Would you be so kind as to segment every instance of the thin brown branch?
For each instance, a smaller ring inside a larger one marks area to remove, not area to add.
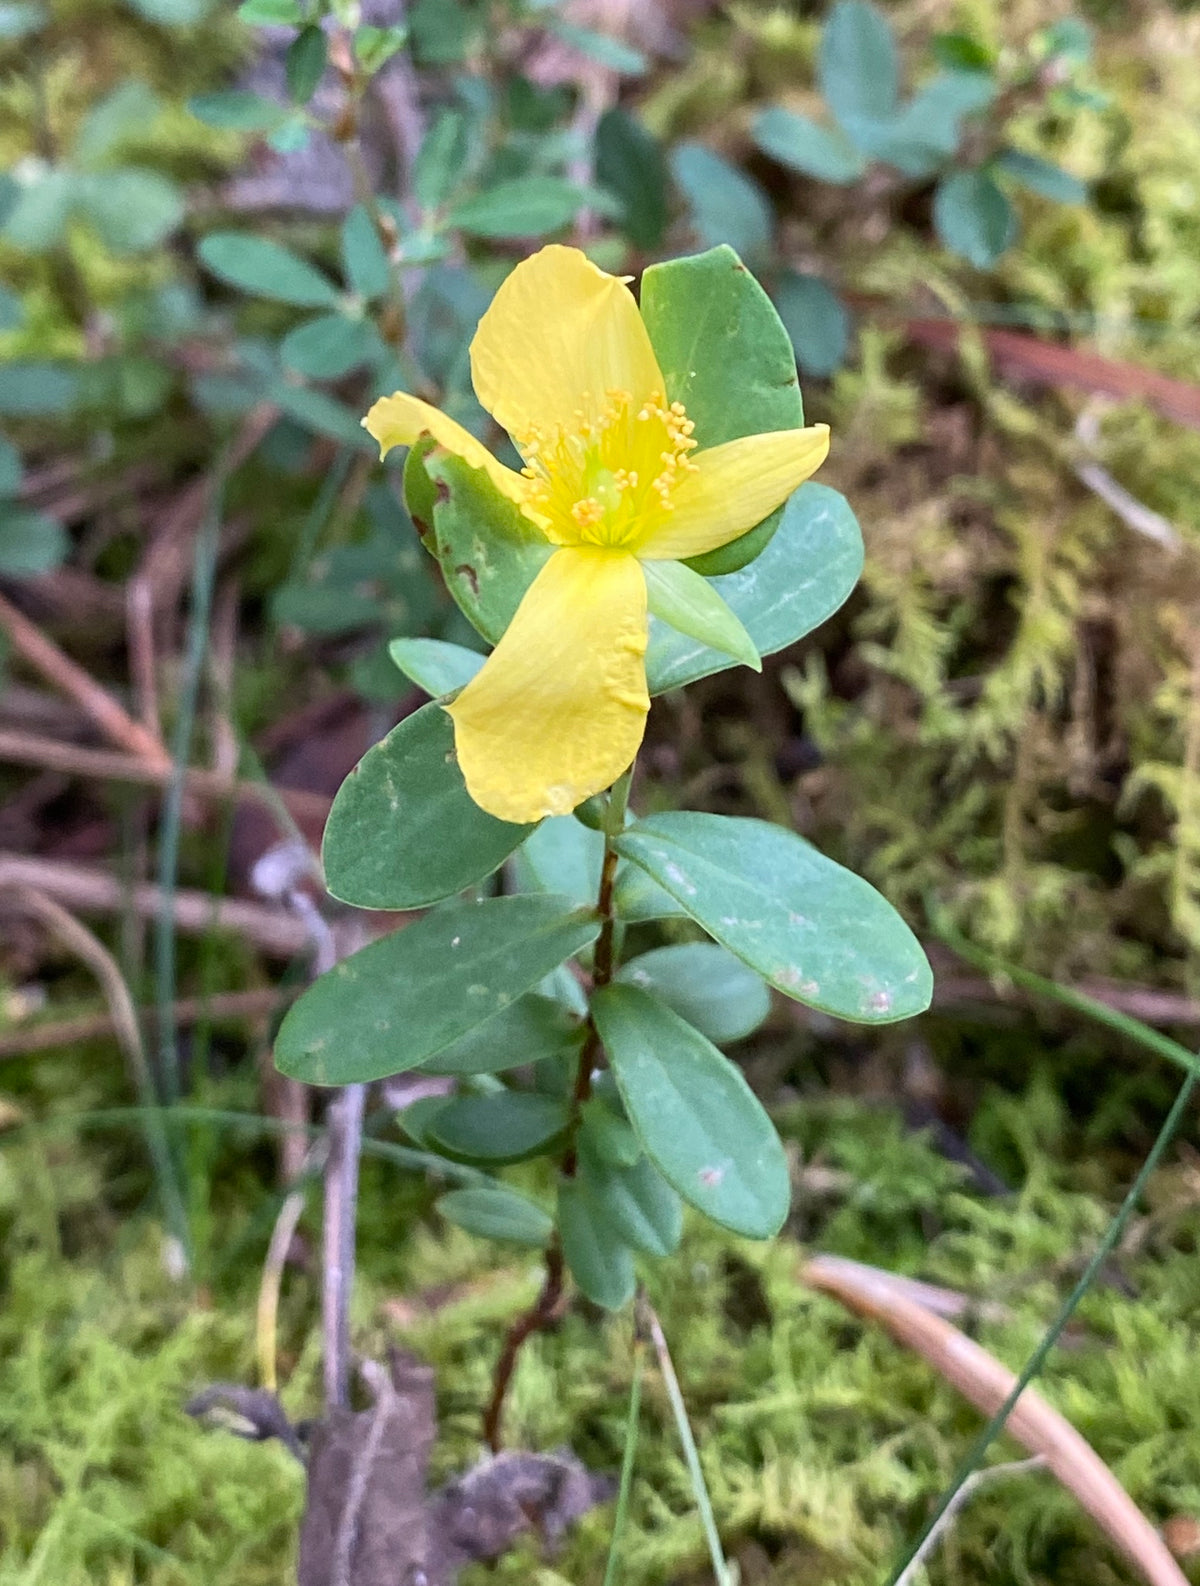
[[[161,741],[127,713],[124,707],[4,597],[0,594],[0,626],[16,653],[55,687],[75,701],[111,741],[150,766],[170,773],[171,760]]]
[[[157,917],[165,904],[162,890],[146,882],[129,887],[108,872],[64,862],[0,852],[0,887],[26,886],[38,889],[69,909],[84,913],[113,914],[128,906],[143,917]],[[215,897],[204,892],[182,889],[173,894],[173,915],[176,927],[182,933],[204,935],[213,930],[237,934],[269,955],[287,959],[312,949],[312,933],[307,923],[290,912],[243,900]]]
[[[501,1426],[504,1403],[520,1349],[531,1335],[550,1326],[557,1317],[563,1293],[564,1265],[560,1241],[556,1233],[547,1248],[544,1281],[536,1301],[510,1328],[494,1372],[492,1393],[484,1418],[483,1429],[486,1442],[494,1453],[498,1453],[502,1445]]]
[[[151,765],[144,759],[107,750],[90,748],[21,732],[0,729],[0,761],[60,771],[75,775],[166,788],[174,778],[173,764]],[[320,829],[332,803],[327,795],[300,790],[280,789],[250,780],[232,780],[221,772],[192,767],[184,773],[184,791],[200,797],[219,800],[232,798],[257,803],[273,811],[281,799],[296,821]]]
[[[805,1265],[801,1277],[810,1286],[830,1295],[859,1315],[880,1323],[900,1342],[915,1351],[983,1413],[990,1416],[1003,1405],[1016,1382],[1015,1374],[959,1329],[925,1309],[891,1282],[887,1273],[871,1272],[833,1256],[819,1255]],[[1041,1455],[1052,1472],[1152,1586],[1187,1586],[1186,1578],[1155,1529],[1082,1435],[1032,1388],[1024,1390],[1007,1421],[1006,1430],[1032,1454]]]
[[[0,1034],[0,1060],[19,1058],[43,1051],[59,1049],[117,1034],[118,1025],[112,1013],[38,1023]],[[289,1001],[292,994],[289,988],[271,988],[181,999],[172,1005],[172,1019],[177,1026],[184,1027],[203,1022],[219,1024],[266,1017]],[[141,1027],[158,1019],[158,1008],[147,1006],[135,1011]]]

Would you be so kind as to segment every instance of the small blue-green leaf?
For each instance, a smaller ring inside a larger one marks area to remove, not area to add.
[[[669,217],[667,163],[660,144],[650,131],[627,110],[615,105],[604,113],[597,126],[595,142],[595,178],[599,185],[615,195],[622,205],[621,228],[636,247],[653,250],[660,245]]]
[[[633,1296],[636,1276],[631,1252],[601,1205],[577,1178],[562,1179],[559,1186],[557,1217],[565,1262],[581,1292],[595,1304],[609,1310],[620,1310]]]
[[[752,261],[765,254],[770,244],[774,222],[770,205],[760,186],[744,173],[701,143],[685,142],[676,146],[669,158],[674,179],[688,201],[691,224],[698,239],[705,248],[727,245]]]
[[[996,161],[996,169],[1032,192],[1053,201],[1076,205],[1087,202],[1088,192],[1087,185],[1060,167],[1038,156],[1022,151],[1009,149],[1001,153]]]
[[[864,160],[842,131],[821,126],[808,117],[781,107],[771,107],[757,116],[753,128],[754,141],[764,153],[788,167],[821,181],[842,185],[852,183],[862,176],[866,168]]]
[[[643,562],[650,612],[675,630],[712,648],[757,671],[761,671],[761,657],[745,627],[709,580],[682,562]]]
[[[312,265],[288,249],[266,239],[239,232],[214,232],[202,239],[197,250],[202,263],[221,280],[248,293],[301,307],[334,307],[340,295],[333,283]]]
[[[580,1176],[586,1192],[621,1239],[633,1248],[655,1257],[670,1256],[678,1246],[682,1233],[683,1217],[681,1199],[650,1161],[641,1154],[633,1131],[628,1130],[637,1154],[632,1164],[624,1165],[611,1162],[595,1149],[586,1122],[579,1135]]]
[[[650,992],[718,1046],[746,1038],[764,1022],[770,1009],[769,993],[763,979],[740,960],[716,944],[700,942],[669,945],[642,954],[620,967],[616,979]]]
[[[408,34],[407,28],[400,23],[387,26],[362,24],[354,31],[353,46],[355,58],[368,74],[375,74],[406,45]]]
[[[144,137],[148,129],[160,112],[161,106],[159,98],[144,82],[134,78],[120,84],[92,107],[79,128],[73,147],[73,159],[78,166],[92,167],[109,158],[132,137]]]
[[[431,703],[408,717],[365,755],[339,789],[327,820],[322,851],[328,889],[332,895],[358,907],[382,909],[415,909],[450,897],[490,875],[527,836],[531,828],[500,821],[479,808],[468,794],[454,751],[453,723],[442,707]]]
[[[359,204],[350,211],[341,229],[341,251],[346,278],[353,291],[361,298],[368,302],[384,297],[390,289],[391,275],[387,254],[375,222],[365,206]]]
[[[435,1204],[437,1210],[450,1222],[474,1236],[539,1248],[547,1243],[553,1231],[553,1220],[544,1210],[526,1197],[507,1187],[498,1184],[453,1190],[441,1196]]]
[[[0,415],[16,417],[42,417],[58,415],[68,411],[78,403],[81,395],[81,383],[77,369],[71,365],[45,361],[18,360],[0,364]]]
[[[199,120],[216,129],[250,133],[269,132],[278,126],[287,116],[286,110],[279,103],[247,90],[221,90],[194,96],[188,102],[187,109]]]
[[[628,76],[639,76],[645,73],[648,64],[641,51],[611,35],[578,25],[552,15],[548,20],[548,30],[558,36],[561,40],[607,69]]]
[[[546,818],[524,841],[514,860],[517,877],[524,889],[541,891],[569,897],[582,904],[593,904],[597,899],[603,859],[604,839],[600,833],[584,826],[571,815]]]
[[[827,1013],[860,1023],[887,1023],[915,1015],[929,1007],[933,977],[921,946],[894,907],[863,879],[840,866],[792,832],[763,821],[692,812],[670,812],[641,819],[615,839],[619,852],[644,868],[714,938],[785,995]]]
[[[453,1100],[433,1117],[424,1132],[434,1144],[454,1158],[495,1165],[520,1161],[541,1154],[565,1132],[570,1115],[568,1101],[536,1092],[501,1090],[488,1094],[464,1096]]]
[[[330,313],[307,322],[289,331],[280,348],[281,361],[289,368],[312,379],[339,379],[370,361],[379,345],[373,327],[363,320],[351,319],[340,313]]]
[[[307,429],[326,436],[358,451],[374,455],[377,451],[376,444],[363,427],[357,413],[321,390],[294,384],[280,376],[270,383],[269,397],[290,417]]]
[[[497,240],[532,238],[559,231],[569,224],[589,197],[581,188],[563,178],[547,175],[530,175],[501,182],[454,206],[448,217],[448,224],[472,235]]]
[[[738,1069],[704,1036],[648,993],[629,985],[613,984],[593,996],[593,1014],[630,1121],[653,1165],[684,1199],[724,1227],[753,1238],[770,1238],[783,1224],[790,1202],[789,1174],[782,1145],[767,1114]]]
[[[12,577],[25,577],[47,573],[61,565],[67,553],[69,543],[66,532],[61,523],[46,514],[10,501],[0,501],[0,574]]]
[[[285,56],[285,75],[289,94],[293,102],[299,105],[307,105],[312,98],[324,74],[328,59],[328,45],[325,33],[319,25],[311,24],[302,28],[290,45]]]
[[[986,170],[958,170],[945,177],[938,185],[934,200],[934,221],[939,237],[946,247],[980,269],[990,267],[1007,249],[1017,236],[1018,222],[1014,207]]]
[[[899,60],[894,38],[886,18],[866,0],[837,0],[823,29],[818,54],[818,77],[821,90],[836,118],[845,126],[850,119],[887,120],[895,113],[899,91]]]
[[[467,119],[461,111],[448,107],[441,110],[427,131],[419,149],[413,172],[413,190],[422,209],[435,210],[448,201],[465,174],[470,152],[470,144]]]
[[[565,900],[533,895],[445,905],[352,955],[316,981],[288,1011],[276,1039],[275,1060],[280,1071],[315,1085],[342,1085],[386,1077],[423,1064],[533,988],[567,958],[594,941],[600,930],[595,913],[574,908]]]
[[[304,17],[304,9],[300,0],[242,0],[237,11],[239,18],[249,25],[272,26],[300,26]]]
[[[180,225],[186,212],[182,195],[175,184],[157,172],[130,167],[81,177],[76,182],[77,201],[81,215],[93,225],[102,242],[115,254],[124,256],[144,252],[156,247]]]
[[[850,316],[843,302],[829,285],[820,278],[788,270],[781,275],[775,289],[776,306],[794,347],[797,362],[805,373],[815,376],[827,376],[841,367],[845,360],[850,335]]]
[[[0,231],[4,241],[31,252],[40,253],[53,248],[61,239],[77,193],[79,179],[75,173],[63,169],[46,168],[16,182],[15,194]]]
[[[408,679],[434,699],[450,694],[464,687],[478,672],[486,659],[484,655],[456,644],[428,638],[402,638],[391,641],[387,651],[395,664]]]
[[[687,917],[687,911],[638,866],[623,860],[619,866],[614,891],[614,907],[619,919],[627,923],[639,923],[662,919]]]

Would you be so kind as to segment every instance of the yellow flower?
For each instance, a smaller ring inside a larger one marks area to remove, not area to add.
[[[478,805],[500,819],[523,823],[566,812],[610,784],[630,765],[641,743],[649,704],[644,659],[647,643],[647,563],[683,560],[720,547],[761,522],[816,470],[829,450],[827,426],[758,434],[700,450],[683,406],[666,400],[665,383],[633,296],[624,280],[602,272],[577,250],[554,244],[521,263],[507,278],[479,325],[469,352],[478,400],[510,434],[526,465],[519,473],[504,466],[460,425],[428,404],[401,392],[376,402],[364,422],[384,453],[426,435],[490,477],[556,549],[536,577],[491,656],[451,706],[457,754],[469,792]]]

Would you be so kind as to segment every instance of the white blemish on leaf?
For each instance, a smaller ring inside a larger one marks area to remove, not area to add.
[[[725,1169],[717,1166],[711,1166],[700,1169],[697,1176],[703,1186],[710,1189],[718,1187],[723,1181],[725,1174]]]
[[[696,889],[683,872],[675,863],[669,862],[664,867],[664,873],[673,884],[689,895],[695,895]]]

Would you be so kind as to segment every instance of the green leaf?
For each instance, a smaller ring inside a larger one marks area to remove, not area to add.
[[[424,210],[434,210],[446,203],[462,180],[466,170],[470,151],[467,118],[459,111],[452,108],[443,108],[431,125],[420,146],[413,173],[413,189],[418,202]]]
[[[565,1262],[581,1292],[595,1304],[609,1310],[620,1310],[632,1297],[637,1280],[631,1253],[599,1203],[577,1179],[562,1179],[559,1186],[557,1216]]]
[[[399,670],[414,684],[435,699],[455,692],[463,687],[478,673],[487,657],[459,645],[429,638],[399,638],[388,645],[388,653]]]
[[[630,1121],[652,1163],[685,1200],[723,1226],[752,1238],[769,1238],[781,1228],[791,1200],[786,1158],[774,1126],[738,1069],[704,1036],[644,990],[614,983],[593,996],[593,1014]]]
[[[977,113],[993,103],[999,86],[989,73],[954,71],[939,74],[923,87],[895,118],[886,123],[861,123],[855,132],[866,152],[917,179],[934,174],[957,152],[963,136],[962,121],[969,114]]]
[[[545,1246],[553,1231],[553,1221],[547,1213],[526,1197],[507,1187],[498,1185],[454,1190],[440,1196],[434,1206],[448,1221],[475,1236],[537,1248]]]
[[[623,1166],[609,1162],[593,1148],[585,1122],[579,1138],[580,1176],[585,1191],[604,1219],[630,1247],[656,1257],[669,1256],[677,1249],[682,1233],[683,1217],[680,1197],[647,1158],[639,1154],[633,1165]],[[636,1151],[638,1143],[630,1130]]]
[[[685,943],[656,948],[625,963],[617,973],[616,980],[648,991],[716,1044],[725,1045],[751,1035],[766,1019],[770,1006],[769,993],[761,977],[728,951],[711,943]]]
[[[788,167],[821,181],[841,185],[852,183],[864,175],[865,163],[855,148],[839,129],[827,129],[805,116],[780,107],[771,107],[756,118],[753,128],[754,141],[764,153]]]
[[[0,3],[0,40],[17,40],[39,30],[48,22],[48,14],[42,5],[30,3]]]
[[[408,39],[408,29],[402,25],[380,26],[365,24],[356,29],[353,40],[355,58],[368,74],[372,75],[380,71],[384,65],[403,49]]]
[[[996,161],[996,169],[1032,192],[1050,200],[1070,204],[1084,204],[1088,197],[1088,186],[1055,164],[1030,153],[1010,149],[1001,153]]]
[[[952,70],[991,72],[995,65],[994,53],[987,45],[964,32],[949,32],[935,35],[932,42],[933,54],[939,65]]]
[[[132,137],[144,137],[150,125],[160,113],[161,105],[157,96],[143,81],[131,79],[122,83],[92,107],[82,123],[74,141],[73,158],[78,165],[92,167],[109,158]]]
[[[17,182],[14,201],[5,218],[0,234],[6,242],[30,252],[39,253],[51,249],[61,240],[72,206],[76,199],[78,176],[66,170],[47,168]]]
[[[294,103],[304,106],[310,102],[324,74],[328,59],[328,43],[323,29],[313,23],[302,28],[287,50],[285,58],[285,74],[289,95]]]
[[[78,178],[77,189],[79,207],[83,217],[92,224],[104,245],[115,254],[123,256],[145,252],[156,247],[181,224],[185,211],[183,197],[175,184],[156,172],[131,167]]]
[[[552,16],[547,23],[548,30],[570,46],[607,69],[628,76],[639,76],[645,73],[647,66],[646,58],[641,51],[610,35]]]
[[[621,107],[612,107],[602,115],[597,126],[595,142],[595,179],[602,187],[614,194],[621,204],[621,227],[636,247],[646,250],[656,249],[662,241],[669,217],[667,166],[659,141],[633,116]]]
[[[285,338],[280,348],[281,361],[292,370],[315,379],[339,379],[370,361],[378,345],[378,339],[372,327],[364,321],[351,319],[340,313],[331,313],[297,326]]]
[[[578,1046],[583,1034],[579,1019],[559,1001],[537,992],[529,992],[421,1065],[425,1073],[467,1075],[499,1072],[556,1058]]]
[[[691,224],[698,239],[705,248],[727,245],[751,260],[767,253],[771,240],[774,216],[762,189],[743,172],[700,143],[684,142],[675,146],[670,158],[672,175],[688,201]]]
[[[281,154],[291,154],[305,149],[310,141],[312,126],[305,110],[296,110],[285,117],[270,133],[267,138],[268,146],[275,152]]]
[[[202,21],[212,8],[217,0],[129,0],[130,4],[149,20],[165,26],[189,26]]]
[[[1048,57],[1057,57],[1076,67],[1085,65],[1091,60],[1094,49],[1094,31],[1082,18],[1068,17],[1050,26],[1043,34],[1044,46]]]
[[[864,0],[837,0],[823,29],[818,54],[818,80],[823,94],[838,121],[849,131],[853,120],[888,121],[896,110],[899,91],[899,61],[891,28],[880,12]]]
[[[583,905],[594,904],[598,896],[604,848],[604,837],[598,832],[587,828],[572,816],[548,817],[528,836],[517,853],[514,863],[517,877],[523,888],[565,896]]]
[[[571,222],[587,200],[587,195],[576,185],[562,178],[548,175],[530,175],[501,182],[454,206],[448,217],[449,224],[475,236],[499,240],[534,238],[561,230]]]
[[[358,414],[322,391],[293,384],[281,377],[270,383],[269,397],[288,415],[304,427],[315,433],[324,435],[358,451],[374,455],[377,445],[363,428]]]
[[[474,470],[454,455],[435,448],[417,463],[418,474],[427,475],[435,491],[432,512],[435,547],[448,590],[472,625],[493,645],[502,636],[530,584],[553,550],[513,503],[501,495],[482,470]],[[405,489],[410,511],[419,528],[430,505],[428,498],[420,499],[410,484],[412,458],[405,472]]]
[[[375,594],[333,583],[312,583],[296,580],[279,585],[270,595],[268,605],[271,623],[276,627],[293,627],[306,634],[325,637],[351,633],[380,621],[380,602]]]
[[[645,869],[712,936],[786,996],[838,1017],[860,1023],[889,1023],[923,1012],[931,1002],[932,976],[922,948],[901,916],[868,882],[833,862],[792,832],[763,821],[691,812],[670,812],[641,819],[615,840],[618,851]]]
[[[567,900],[525,895],[445,905],[354,954],[316,981],[287,1013],[276,1040],[275,1061],[281,1071],[313,1085],[339,1085],[381,1078],[421,1065],[533,988],[559,964],[595,940],[600,928],[594,913],[572,908]]]
[[[272,131],[287,118],[287,112],[279,103],[247,90],[224,90],[194,96],[188,102],[187,107],[191,114],[207,125],[218,129],[251,133]]]
[[[370,302],[386,296],[391,287],[391,272],[387,254],[380,234],[370,213],[364,205],[358,204],[350,212],[341,228],[341,251],[346,278],[353,291],[363,300]]]
[[[580,1149],[594,1156],[598,1162],[614,1167],[634,1167],[642,1156],[641,1146],[631,1127],[606,1099],[594,1094],[581,1107]]]
[[[455,64],[464,60],[480,29],[480,15],[459,0],[418,0],[407,14],[417,66],[423,67]]]
[[[428,1133],[433,1120],[452,1100],[451,1096],[434,1095],[420,1097],[401,1110],[397,1117],[397,1121],[413,1143],[423,1150],[433,1150],[433,1145]]]
[[[650,266],[642,277],[640,308],[671,400],[682,402],[695,426],[695,438],[702,449],[748,435],[803,426],[803,409],[790,339],[769,297],[730,247],[717,247],[705,253]],[[781,510],[729,545],[690,562],[704,576],[734,572],[758,555],[782,521]]]
[[[20,488],[23,472],[20,456],[13,444],[0,435],[0,499],[15,496]]]
[[[359,908],[414,909],[448,898],[489,876],[529,833],[530,827],[501,822],[478,807],[468,793],[454,753],[453,723],[442,707],[431,703],[408,717],[363,757],[339,790],[327,820],[322,851],[327,886],[334,896]]]
[[[844,303],[827,283],[818,278],[788,270],[781,275],[775,290],[776,306],[793,345],[797,362],[805,373],[818,377],[830,375],[844,363],[849,342],[850,318]]]
[[[73,366],[51,362],[19,360],[0,364],[0,415],[15,417],[39,417],[56,416],[68,411],[77,404],[81,393],[79,374]]]
[[[991,176],[984,170],[958,170],[944,178],[935,192],[933,212],[936,230],[944,245],[979,269],[990,267],[1007,249],[1017,236],[1018,222],[1013,206]]]
[[[60,566],[66,556],[69,544],[66,532],[61,523],[45,514],[9,501],[0,501],[0,575],[15,577],[33,576],[49,572]]]
[[[757,671],[762,670],[761,657],[744,626],[710,581],[681,562],[646,562],[642,564],[646,581],[649,611],[657,618],[679,632],[725,654]]]
[[[817,627],[842,605],[856,584],[862,568],[863,552],[861,533],[847,502],[838,492],[810,482],[793,494],[782,510],[782,524],[763,551],[742,570],[713,580],[714,587],[742,622],[761,656],[769,655],[792,644]],[[650,693],[658,694],[734,665],[729,657],[652,620],[647,662]]]
[[[293,252],[269,240],[238,232],[214,232],[202,239],[197,250],[202,263],[221,280],[250,294],[301,307],[335,307],[339,296],[337,289],[327,277]]]
[[[491,1094],[471,1095],[454,1099],[433,1118],[426,1132],[435,1144],[453,1158],[497,1165],[525,1160],[543,1153],[565,1133],[571,1111],[566,1100],[534,1092],[500,1090]]]
[[[237,12],[240,19],[250,25],[275,26],[300,26],[304,19],[304,9],[300,0],[242,0]]]

